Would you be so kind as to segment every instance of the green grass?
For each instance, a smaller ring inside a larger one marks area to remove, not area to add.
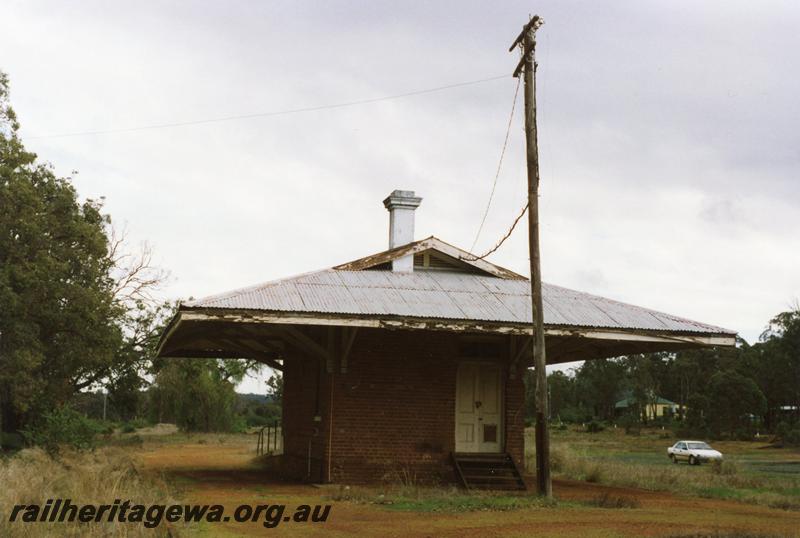
[[[383,504],[389,509],[400,511],[431,512],[461,512],[485,510],[498,511],[504,511],[535,507],[546,508],[555,506],[554,502],[528,496],[486,496],[475,494],[455,494],[457,495],[440,496],[428,498],[405,498],[401,497]]]
[[[467,492],[454,487],[438,487],[391,485],[381,488],[353,486],[332,486],[326,486],[325,498],[334,501],[346,501],[361,504],[377,505],[389,510],[415,512],[460,512],[483,511],[506,511],[527,508],[548,508],[556,506],[556,501],[529,495],[504,494],[499,492]]]
[[[555,430],[551,433],[552,465],[554,476],[618,486],[671,491],[679,494],[711,498],[728,499],[792,510],[800,510],[800,450],[766,448],[765,442],[723,442],[711,444],[725,455],[723,466],[674,464],[667,458],[666,449],[676,441],[663,430],[644,430],[640,436],[625,435],[624,430],[612,428],[602,432],[591,434],[572,429],[566,430]],[[534,466],[533,433],[530,429],[526,434],[526,466],[531,472]]]

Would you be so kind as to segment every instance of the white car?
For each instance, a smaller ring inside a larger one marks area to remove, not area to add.
[[[698,465],[703,462],[707,462],[715,460],[722,460],[723,456],[719,451],[715,450],[705,442],[699,441],[679,441],[667,449],[668,457],[676,464],[680,461],[686,461],[692,465]]]

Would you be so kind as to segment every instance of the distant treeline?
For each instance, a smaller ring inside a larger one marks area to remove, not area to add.
[[[557,371],[548,375],[551,421],[575,423],[606,422],[630,427],[648,423],[669,424],[684,432],[709,437],[750,438],[757,433],[770,433],[790,437],[800,434],[800,309],[781,313],[773,318],[757,343],[750,345],[740,338],[735,348],[708,348],[667,353],[655,353],[588,361],[568,373]],[[674,411],[656,419],[648,411],[665,399],[677,404]],[[534,415],[533,376],[530,371],[526,379],[526,410],[529,417]],[[617,402],[628,399],[629,405],[617,407]]]
[[[275,424],[281,421],[281,402],[276,395],[231,392],[229,396],[216,397],[226,402],[214,402],[206,393],[194,398],[200,405],[194,406],[194,413],[175,404],[180,402],[168,402],[163,390],[156,386],[143,391],[138,395],[135,408],[125,407],[117,408],[114,401],[101,391],[81,393],[75,396],[71,404],[72,408],[92,419],[121,425],[132,424],[138,426],[161,423],[184,424],[185,429],[193,431],[243,431],[249,428]],[[202,399],[215,404],[210,412],[202,408]],[[197,423],[191,425],[185,424],[192,419]]]

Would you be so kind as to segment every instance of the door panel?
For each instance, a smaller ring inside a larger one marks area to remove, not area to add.
[[[458,367],[456,405],[456,452],[500,452],[502,448],[502,383],[501,370],[497,365],[486,363],[463,363]]]
[[[475,403],[476,399],[475,382],[477,371],[475,364],[463,364],[458,368],[456,410],[456,452],[477,452],[477,440],[475,435],[476,425]]]
[[[496,365],[487,364],[479,367],[478,381],[479,385],[479,392],[478,421],[480,429],[479,452],[500,452],[500,427],[501,421],[500,410],[501,406],[500,395],[500,371]]]

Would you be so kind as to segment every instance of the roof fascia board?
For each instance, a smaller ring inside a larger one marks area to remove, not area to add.
[[[175,324],[168,331],[171,335],[182,322],[222,321],[231,323],[293,325],[339,326],[373,328],[425,330],[442,330],[456,332],[479,332],[518,335],[530,335],[533,331],[529,324],[514,324],[436,319],[387,319],[356,317],[306,316],[227,311],[212,312],[191,310],[180,312]],[[545,334],[549,336],[572,337],[600,340],[721,346],[735,346],[735,335],[722,333],[700,334],[673,332],[654,332],[633,329],[629,330],[573,327],[568,328],[552,327],[545,327]],[[162,343],[169,338],[163,338]]]

